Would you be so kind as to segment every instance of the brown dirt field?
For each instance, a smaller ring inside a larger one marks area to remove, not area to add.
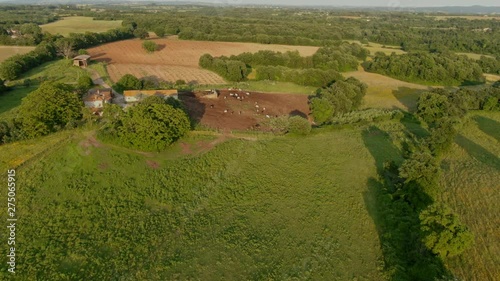
[[[89,49],[89,54],[96,60],[108,63],[108,71],[112,80],[115,81],[120,78],[123,74],[128,73],[133,74],[139,77],[152,76],[156,76],[161,79],[172,81],[180,79],[187,81],[195,81],[201,84],[217,84],[224,83],[223,79],[214,73],[199,68],[198,63],[200,56],[206,53],[216,56],[226,55],[224,56],[236,55],[245,52],[256,52],[260,50],[268,50],[284,52],[287,51],[297,50],[304,56],[309,56],[314,54],[319,47],[278,45],[250,43],[218,42],[196,41],[190,41],[178,40],[174,37],[165,39],[151,39],[159,45],[159,50],[152,54],[148,54],[142,47],[142,41],[137,39],[120,41],[102,45]]]
[[[308,96],[302,95],[250,92],[250,95],[246,95],[246,91],[230,90],[221,90],[218,99],[211,99],[202,97],[202,93],[192,93],[182,94],[178,97],[185,103],[190,116],[203,125],[212,128],[222,130],[267,130],[266,121],[281,115],[300,115],[307,118],[310,113],[308,103]],[[244,98],[243,100],[238,100],[235,96],[231,96],[232,93]],[[256,105],[260,106],[257,109]]]

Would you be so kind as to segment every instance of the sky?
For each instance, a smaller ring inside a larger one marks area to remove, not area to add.
[[[474,5],[491,6],[500,6],[500,0],[423,0],[187,0],[185,1],[181,0],[172,0],[176,2],[199,2],[225,4],[252,4],[275,5],[317,5],[340,6],[366,6],[389,7],[424,7],[447,6],[470,6]]]

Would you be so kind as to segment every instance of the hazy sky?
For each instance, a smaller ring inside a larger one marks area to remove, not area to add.
[[[189,0],[188,2],[200,2],[226,4],[252,4],[285,5],[320,5],[343,6],[368,6],[391,7],[421,7],[444,6],[470,6],[474,5],[493,6],[500,6],[500,0],[420,0]],[[178,2],[186,2],[182,0],[175,0]]]

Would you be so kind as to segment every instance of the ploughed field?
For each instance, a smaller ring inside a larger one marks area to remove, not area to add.
[[[302,95],[271,93],[264,93],[233,90],[220,90],[220,95],[216,98],[207,98],[204,92],[200,92],[184,94],[179,96],[186,106],[190,116],[196,120],[202,125],[211,128],[225,130],[246,130],[250,129],[261,130],[268,130],[268,122],[273,118],[284,115],[299,115],[306,118],[309,114],[308,96]]]
[[[93,59],[99,61],[106,62],[108,71],[111,79],[116,82],[122,76],[126,74],[132,74],[138,77],[154,76],[159,79],[172,82],[181,79],[187,82],[194,82],[200,84],[223,84],[226,82],[220,76],[210,71],[202,69],[198,66],[199,57],[207,53],[213,56],[224,56],[236,55],[246,52],[256,52],[260,50],[268,50],[284,52],[298,50],[302,56],[309,56],[313,54],[317,51],[318,47],[263,44],[249,43],[219,42],[191,41],[177,40],[174,36],[166,39],[152,39],[159,47],[156,52],[149,54],[142,48],[142,40],[133,39],[110,43],[95,47],[88,50]]]

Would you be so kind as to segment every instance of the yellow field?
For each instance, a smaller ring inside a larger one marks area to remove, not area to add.
[[[465,55],[470,58],[476,60],[478,60],[482,57],[481,56],[491,57],[489,58],[494,58],[493,56],[480,54],[472,53],[461,53],[459,52],[455,54],[460,55]]]
[[[467,15],[469,16],[461,15],[456,15],[450,16],[452,15],[449,15],[445,16],[428,16],[435,19],[436,20],[445,20],[455,18],[461,18],[471,20],[500,20],[500,17],[494,16],[492,16],[494,17],[485,15],[483,16],[473,16]]]
[[[367,84],[368,86],[367,93],[364,98],[363,107],[366,108],[397,108],[406,110],[415,108],[419,93],[428,89],[431,87],[406,82],[402,81],[378,74],[366,72],[360,68],[360,70],[351,72],[343,73],[344,77],[354,77]]]
[[[36,47],[18,46],[0,46],[0,63],[2,62],[8,58],[17,54],[23,54],[27,53],[35,48]]]
[[[45,25],[41,25],[41,27],[44,32],[48,32],[52,34],[60,34],[67,37],[70,33],[83,33],[88,31],[91,32],[104,32],[111,29],[116,28],[121,26],[121,21],[112,21],[94,20],[90,17],[66,17],[61,20],[51,23]]]
[[[488,82],[493,82],[500,81],[500,75],[488,74],[484,74],[485,77]]]

